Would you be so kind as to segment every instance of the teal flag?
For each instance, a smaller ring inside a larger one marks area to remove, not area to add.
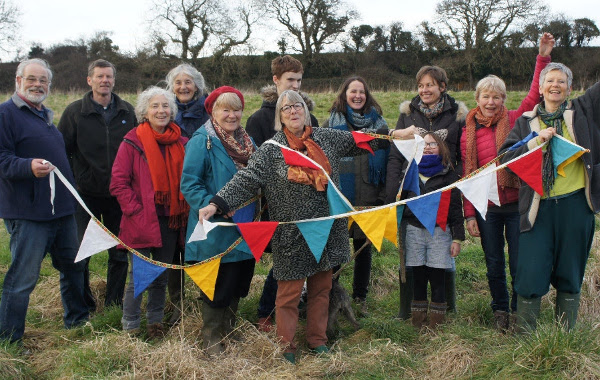
[[[333,218],[325,220],[308,222],[298,223],[296,225],[301,232],[307,243],[317,262],[320,262],[324,248],[325,248],[334,219]]]
[[[329,205],[329,212],[331,216],[335,215],[342,214],[353,211],[351,207],[348,204],[340,195],[336,190],[330,180],[327,187],[327,197]]]
[[[564,167],[577,159],[584,153],[584,149],[579,146],[574,144],[563,138],[556,136],[550,140],[554,170],[554,179],[559,174],[564,177],[565,177]]]

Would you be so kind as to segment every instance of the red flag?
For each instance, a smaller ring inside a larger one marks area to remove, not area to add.
[[[442,192],[438,209],[436,224],[444,231],[446,231],[447,220],[451,197],[451,189]]]
[[[317,170],[322,170],[314,164],[305,157],[302,153],[291,150],[285,149],[286,148],[281,148],[282,153],[286,164],[293,166],[298,166],[311,168]]]
[[[248,245],[256,260],[259,261],[265,249],[273,235],[279,223],[270,221],[268,222],[261,222],[239,223],[237,225],[242,236]]]
[[[370,136],[360,132],[352,131],[352,134],[356,144],[360,148],[368,150],[370,153],[374,155],[374,153],[371,147],[368,143],[368,142],[373,140],[376,138],[372,136]]]
[[[538,150],[512,163],[507,165],[508,167],[539,194],[543,196],[542,173],[542,149],[536,149]]]

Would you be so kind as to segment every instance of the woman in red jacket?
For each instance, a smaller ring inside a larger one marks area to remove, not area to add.
[[[498,190],[500,206],[490,202],[484,219],[468,200],[464,199],[464,215],[467,222],[467,230],[471,236],[480,237],[485,256],[488,282],[492,298],[491,305],[494,315],[496,328],[504,332],[509,326],[509,312],[516,312],[517,300],[514,285],[518,252],[519,223],[518,200],[520,181],[514,174],[502,170],[497,173]],[[467,175],[496,158],[498,151],[519,117],[525,112],[531,110],[539,101],[539,74],[550,61],[550,54],[555,42],[552,34],[544,33],[541,38],[534,75],[529,93],[517,110],[508,110],[504,104],[506,97],[506,85],[501,79],[493,75],[487,76],[477,83],[475,97],[478,105],[468,113],[461,137],[461,148],[463,167],[463,174]],[[504,243],[505,237],[508,244],[509,264],[513,290],[512,299],[509,297],[505,269]]]

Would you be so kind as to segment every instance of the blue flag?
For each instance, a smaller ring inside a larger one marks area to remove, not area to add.
[[[516,143],[507,150],[515,150],[520,147],[524,145],[530,140],[538,136],[537,132],[533,131],[523,139]]]
[[[442,192],[435,192],[421,198],[410,201],[406,204],[421,223],[430,233],[433,237],[437,218],[437,214]]]
[[[418,169],[418,165],[414,159],[413,159],[408,168],[407,172],[406,172],[402,190],[411,191],[417,195],[420,195],[419,174]]]
[[[328,219],[319,221],[298,223],[296,225],[304,237],[318,264],[321,261],[322,253],[326,245],[334,219]]]
[[[140,258],[134,254],[132,263],[133,267],[134,293],[134,298],[136,298],[161,274],[166,270],[166,268],[157,266],[144,260]]]

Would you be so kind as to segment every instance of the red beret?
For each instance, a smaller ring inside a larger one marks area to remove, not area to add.
[[[244,98],[241,92],[235,88],[230,86],[221,86],[210,93],[206,99],[204,104],[207,112],[212,116],[213,107],[215,102],[220,95],[226,93],[233,93],[237,95],[241,101],[243,110],[244,106]]]

